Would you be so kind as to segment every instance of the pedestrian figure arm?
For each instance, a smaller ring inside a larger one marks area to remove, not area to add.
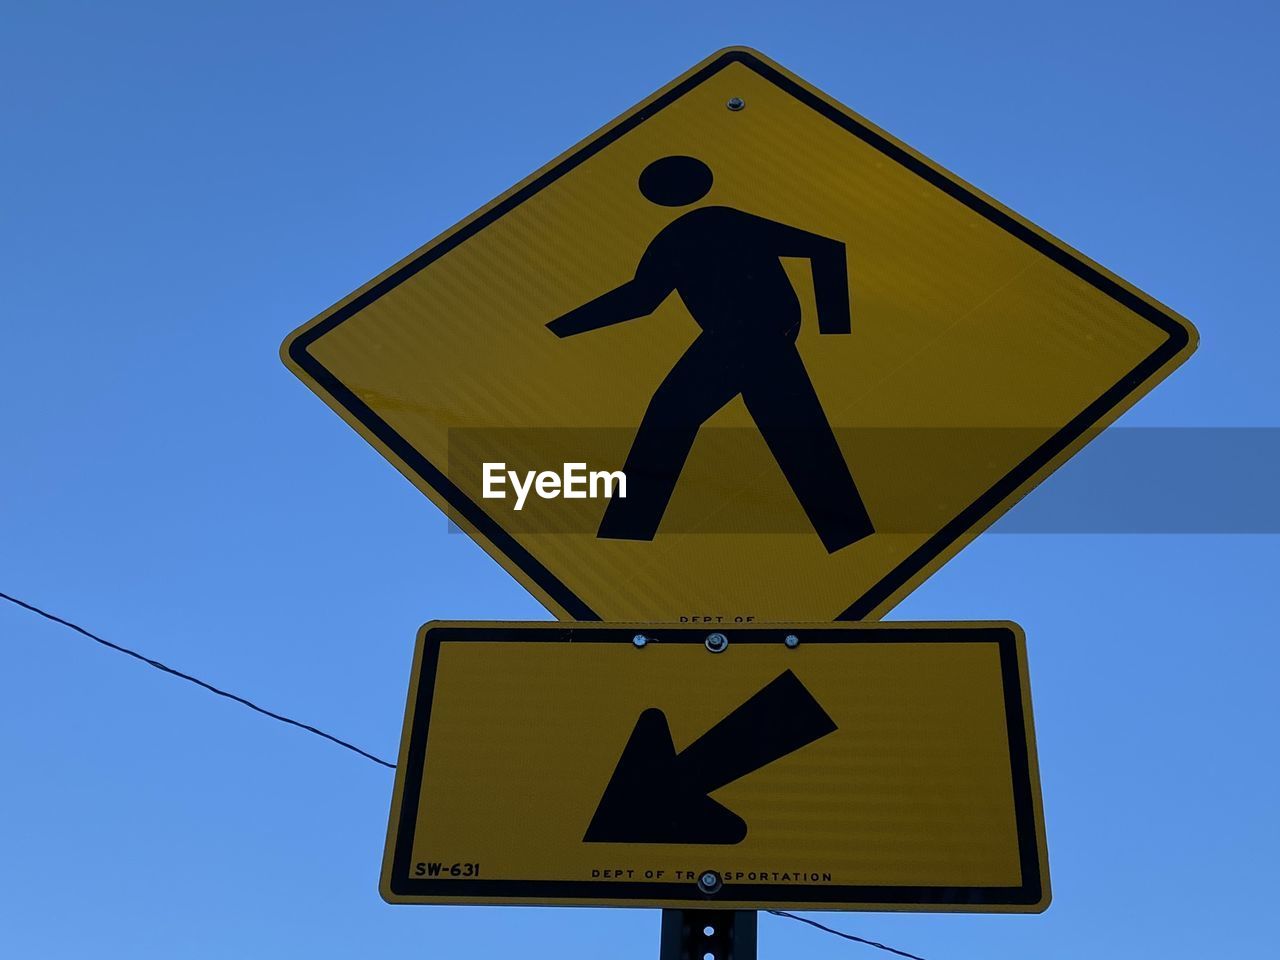
[[[650,255],[646,253],[633,279],[545,324],[553,333],[562,338],[593,330],[650,314],[657,308],[673,289],[673,285],[665,279]]]
[[[805,258],[811,261],[819,330],[823,334],[849,334],[851,329],[849,289],[845,243],[772,221],[765,221],[776,245],[779,256]]]

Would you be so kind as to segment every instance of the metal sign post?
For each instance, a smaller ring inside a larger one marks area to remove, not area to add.
[[[663,909],[662,917],[659,960],[702,960],[708,953],[717,960],[757,960],[757,912],[749,910],[689,910]]]

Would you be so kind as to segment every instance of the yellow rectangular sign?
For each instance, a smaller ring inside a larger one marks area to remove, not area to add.
[[[408,903],[547,904],[736,909],[786,908],[1006,912],[1041,912],[1049,902],[1049,884],[1023,637],[1015,623],[740,625],[713,632],[686,625],[430,623],[418,637],[380,887],[385,900]]]

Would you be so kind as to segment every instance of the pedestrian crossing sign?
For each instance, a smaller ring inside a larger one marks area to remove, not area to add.
[[[733,48],[715,54],[290,335],[281,351],[287,365],[560,618],[732,622],[878,618],[1189,356],[1198,339],[1190,323],[753,50]]]

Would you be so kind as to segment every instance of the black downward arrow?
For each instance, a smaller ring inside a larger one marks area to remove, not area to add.
[[[796,676],[788,669],[677,755],[665,713],[652,707],[641,713],[583,838],[587,842],[734,844],[744,840],[748,828],[742,818],[710,798],[708,794],[836,730],[836,725]]]

